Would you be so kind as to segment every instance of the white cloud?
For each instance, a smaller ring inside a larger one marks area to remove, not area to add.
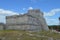
[[[19,13],[7,10],[1,9],[0,10],[0,15],[19,15]]]
[[[5,16],[1,15],[0,16],[0,23],[6,23]]]
[[[60,12],[60,8],[58,9],[53,9],[49,12],[44,12],[44,16],[52,16],[56,14],[58,12]]]
[[[54,19],[50,18],[46,18],[47,24],[50,25],[59,25],[59,22],[57,18]]]
[[[27,8],[22,8],[22,11],[26,11],[34,9],[32,8],[34,7],[29,7]]]
[[[29,6],[28,10],[32,10],[34,8],[30,7]]]
[[[7,10],[1,9],[0,10],[0,23],[6,23],[6,19],[5,18],[6,16],[15,15],[19,15],[19,13]]]

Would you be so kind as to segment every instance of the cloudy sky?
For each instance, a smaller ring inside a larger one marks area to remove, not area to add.
[[[59,15],[60,17],[60,0],[0,0],[0,22],[2,23],[6,23],[6,21],[5,17],[11,15],[15,15],[22,14],[26,12],[27,12],[28,9],[40,9],[44,14],[44,16],[48,25],[58,25],[59,20],[58,19]]]

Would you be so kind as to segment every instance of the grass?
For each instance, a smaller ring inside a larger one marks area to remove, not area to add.
[[[25,31],[19,30],[21,31],[17,30],[1,30],[0,33],[0,39],[9,40],[48,40],[48,37],[52,37],[54,39],[60,39],[60,34],[58,33],[53,32],[49,31],[45,31],[35,32]],[[44,37],[41,36],[46,36]]]

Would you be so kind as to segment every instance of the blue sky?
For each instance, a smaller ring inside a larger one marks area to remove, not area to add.
[[[0,0],[0,22],[5,23],[6,23],[6,21],[5,16],[17,14],[21,14],[27,12],[27,11],[30,7],[30,10],[32,8],[33,9],[37,9],[37,8],[41,10],[44,14],[44,16],[48,25],[58,25],[59,20],[58,19],[59,15],[60,17],[60,0]]]

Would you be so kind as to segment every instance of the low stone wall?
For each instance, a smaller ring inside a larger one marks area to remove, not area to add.
[[[0,30],[3,30],[3,25],[0,25]]]
[[[26,25],[22,24],[20,25],[14,24],[16,25],[7,25],[6,30],[22,30],[33,31],[40,31],[41,29],[42,28],[38,25],[32,25],[24,24]]]
[[[4,24],[0,24],[0,30],[4,30],[5,29],[5,25]]]

